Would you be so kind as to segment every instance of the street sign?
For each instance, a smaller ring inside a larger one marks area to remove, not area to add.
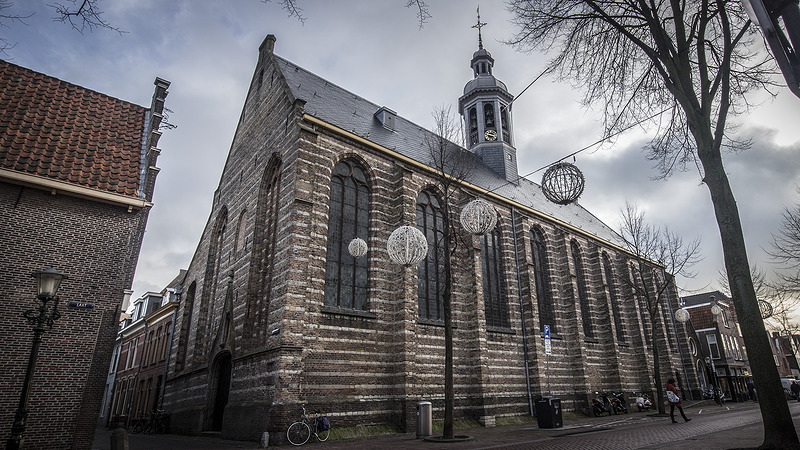
[[[95,305],[91,303],[73,301],[69,301],[71,302],[68,302],[68,307],[72,308],[83,309],[93,309]]]
[[[550,356],[551,352],[551,347],[550,326],[548,325],[544,325],[544,332],[545,354]]]

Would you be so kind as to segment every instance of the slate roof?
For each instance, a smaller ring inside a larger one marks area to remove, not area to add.
[[[129,197],[138,197],[146,108],[127,102],[0,60],[0,168],[47,178]]]
[[[432,164],[425,137],[434,133],[397,115],[394,131],[385,128],[374,115],[381,107],[318,76],[278,56],[273,55],[295,98],[305,101],[304,112],[319,119],[362,137],[426,165]],[[616,232],[587,210],[576,203],[564,207],[548,201],[537,183],[521,178],[518,186],[510,183],[491,170],[476,157],[476,169],[468,181],[473,184],[582,230],[587,233],[618,246],[623,246],[622,240]]]

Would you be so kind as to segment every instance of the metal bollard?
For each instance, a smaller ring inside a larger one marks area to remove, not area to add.
[[[432,403],[426,401],[417,403],[417,438],[426,437],[432,434]]]

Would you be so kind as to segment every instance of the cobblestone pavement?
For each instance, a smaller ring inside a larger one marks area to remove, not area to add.
[[[672,424],[669,417],[659,417],[637,412],[626,415],[569,419],[561,429],[539,429],[535,423],[510,426],[457,430],[456,434],[470,435],[472,441],[453,444],[427,442],[416,438],[414,433],[397,434],[372,438],[323,442],[315,442],[313,437],[306,446],[318,450],[415,449],[545,449],[549,450],[568,449],[683,449],[692,447],[706,450],[740,448],[755,448],[763,441],[763,428],[758,404],[750,402],[742,403],[729,403],[722,407],[705,402],[692,405],[687,402],[685,411],[691,422]],[[196,450],[232,448],[258,449],[257,443],[226,441],[220,439],[166,435],[141,436],[130,435],[130,450]],[[99,429],[93,450],[109,450],[109,432]],[[800,403],[789,402],[796,429],[800,431]]]

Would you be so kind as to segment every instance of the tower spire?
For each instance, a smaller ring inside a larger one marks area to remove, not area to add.
[[[476,25],[473,25],[472,28],[477,28],[478,30],[478,43],[479,49],[483,49],[482,39],[481,32],[481,28],[486,25],[487,25],[487,23],[481,22],[480,19],[480,14],[479,7],[478,5],[477,12],[477,21]]]

